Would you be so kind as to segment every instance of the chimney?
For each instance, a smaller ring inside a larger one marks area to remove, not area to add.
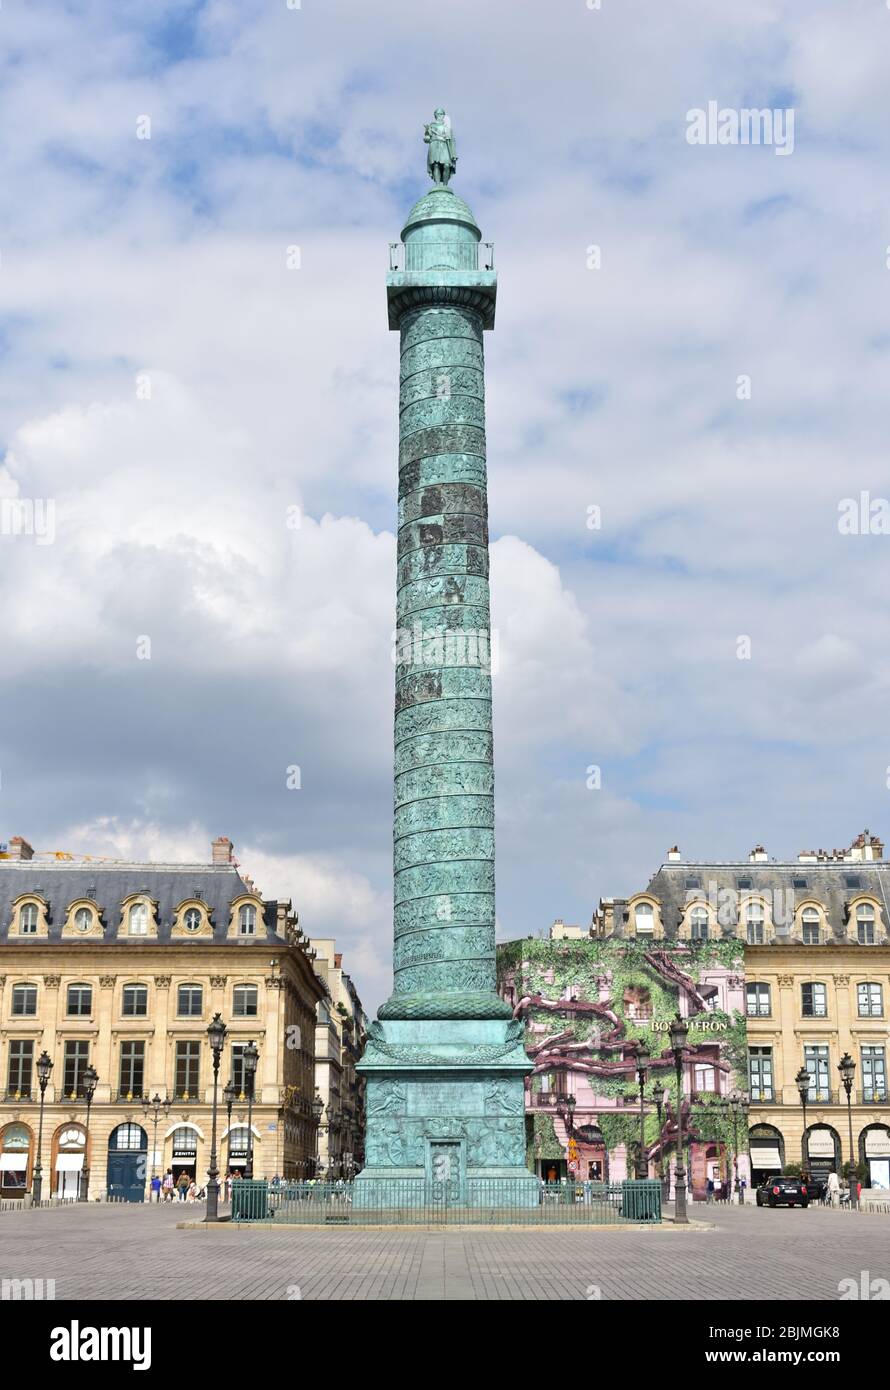
[[[748,859],[749,863],[764,862],[768,862],[768,856],[764,846],[758,844],[754,848],[749,854]]]
[[[8,848],[8,856],[10,860],[23,861],[29,861],[33,859],[34,852],[32,847],[22,836],[14,836],[10,838]]]
[[[667,855],[667,862],[677,862],[681,860],[681,854],[678,846],[675,845],[668,850]]]
[[[219,836],[212,843],[212,862],[214,865],[231,864],[233,846],[232,842],[227,836]]]
[[[340,969],[342,968],[342,953],[335,953],[334,958],[334,964],[335,968]]]

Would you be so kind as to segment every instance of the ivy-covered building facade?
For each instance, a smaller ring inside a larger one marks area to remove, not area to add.
[[[693,1198],[705,1200],[709,1187],[718,1201],[750,1181],[745,1138],[746,1035],[743,947],[737,939],[665,939],[662,934],[592,936],[556,923],[548,939],[530,938],[502,943],[497,950],[499,991],[526,1028],[526,1048],[534,1068],[525,1085],[528,1166],[546,1182],[568,1178],[614,1182],[641,1173],[662,1179],[666,1196],[672,1190],[678,1131],[678,1108],[682,1109],[685,1167]],[[678,1012],[689,1023],[688,1043],[682,1058],[680,1095],[668,1027]],[[641,1045],[647,1054],[641,1095],[638,1063]]]

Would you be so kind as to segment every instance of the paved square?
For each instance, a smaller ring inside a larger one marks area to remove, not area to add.
[[[55,1279],[56,1299],[68,1299],[425,1300],[684,1299],[837,1300],[839,1281],[869,1271],[871,1277],[890,1279],[890,1217],[816,1209],[806,1211],[695,1207],[694,1218],[714,1222],[713,1229],[651,1228],[392,1229],[271,1227],[177,1229],[177,1222],[199,1218],[202,1208],[179,1206],[71,1206],[0,1214],[0,1279]]]

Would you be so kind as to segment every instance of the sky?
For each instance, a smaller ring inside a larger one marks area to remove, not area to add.
[[[847,845],[863,827],[890,838],[888,702],[888,368],[890,364],[890,8],[881,0],[771,0],[730,7],[700,0],[382,1],[87,0],[43,6],[5,0],[0,15],[0,507],[0,839],[22,834],[38,849],[153,860],[204,861],[221,833],[265,894],[291,897],[309,936],[334,936],[370,1010],[390,993],[391,803],[398,338],[386,328],[387,247],[428,185],[421,128],[441,103],[452,119],[460,159],[454,185],[496,247],[498,326],[485,337],[492,599],[501,665],[494,682],[499,937],[539,934],[556,918],[587,924],[599,897],[640,890],[675,842],[690,859],[744,858],[756,842],[780,859],[806,848]],[[691,144],[692,117],[709,106],[793,112],[793,142]],[[8,503],[31,506],[31,534],[15,534]]]

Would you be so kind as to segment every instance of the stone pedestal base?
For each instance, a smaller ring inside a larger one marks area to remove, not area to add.
[[[539,1183],[526,1166],[524,1077],[532,1068],[524,1050],[522,1024],[512,1020],[392,1020],[372,1024],[367,1050],[358,1068],[367,1078],[366,1168],[355,1179],[352,1202],[361,1209],[433,1206],[530,1206],[538,1204]]]

